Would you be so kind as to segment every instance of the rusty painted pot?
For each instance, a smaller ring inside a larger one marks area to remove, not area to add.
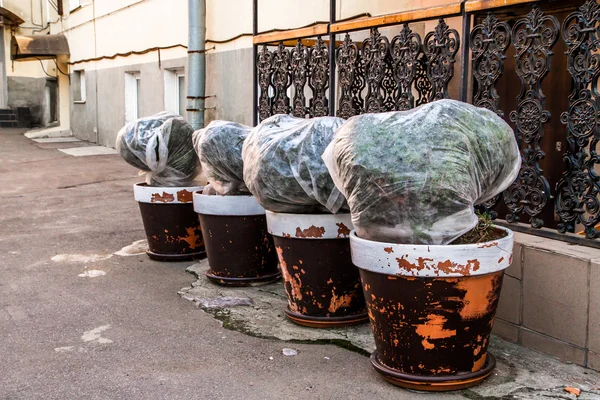
[[[354,263],[359,269],[377,350],[371,356],[372,365],[389,382],[405,388],[430,391],[456,390],[475,385],[489,376],[495,365],[495,359],[487,350],[502,284],[504,271],[512,262],[513,232],[500,227],[509,235],[496,241],[476,244],[435,246],[386,243],[361,239],[353,231],[351,236],[352,258]]]
[[[203,189],[199,186],[191,187],[154,187],[148,186],[144,183],[134,184],[134,197],[138,202],[148,242],[149,248],[147,255],[152,259],[160,261],[184,261],[204,258],[206,255],[200,225],[192,203],[194,191]]]
[[[355,325],[368,321],[358,270],[352,263],[350,252],[349,234],[352,227],[350,214],[296,214],[276,213],[267,211],[267,223],[269,231],[273,236],[288,299],[289,306],[285,311],[288,318],[299,325],[317,328],[322,328]]]
[[[228,286],[245,286],[269,283],[279,279],[281,275],[278,269],[278,261],[273,244],[272,238],[267,231],[265,212],[253,196],[232,196],[204,195],[197,191],[194,195],[194,209],[198,214],[201,225],[210,267],[205,276],[215,283]]]

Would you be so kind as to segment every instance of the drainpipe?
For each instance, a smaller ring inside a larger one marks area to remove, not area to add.
[[[206,24],[206,0],[188,0],[189,27],[188,44],[188,88],[187,103],[188,121],[196,131],[204,126],[205,92],[205,46]]]

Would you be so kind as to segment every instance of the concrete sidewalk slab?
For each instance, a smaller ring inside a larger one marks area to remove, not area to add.
[[[80,157],[102,155],[110,155],[117,154],[117,151],[115,149],[109,148],[102,146],[87,146],[83,147],[77,147],[73,148],[57,149],[66,154],[76,157]]]
[[[37,143],[65,143],[76,142],[80,142],[81,140],[74,137],[55,137],[51,138],[36,138],[30,139]]]
[[[65,129],[59,126],[56,127],[31,129],[24,134],[28,139],[45,138],[70,137],[74,136],[70,129]]]

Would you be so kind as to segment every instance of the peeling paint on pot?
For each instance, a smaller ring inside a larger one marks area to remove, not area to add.
[[[420,277],[457,277],[488,274],[506,269],[512,263],[513,241],[513,232],[505,228],[497,227],[507,232],[507,236],[487,243],[459,245],[413,245],[389,243],[366,240],[358,237],[355,232],[351,233],[352,255],[353,263],[360,268],[383,274],[392,275]]]
[[[138,183],[133,185],[134,191],[134,197],[136,201],[144,203],[161,204],[187,204],[193,202],[193,193],[196,191],[201,191],[204,186],[182,187],[155,187],[149,186],[145,183]]]
[[[353,227],[350,214],[346,213],[334,214],[300,214],[278,213],[266,211],[268,228],[270,233],[275,236],[290,238],[315,239],[347,239]]]
[[[134,196],[139,205],[148,243],[147,255],[152,259],[164,261],[180,261],[205,258],[204,242],[199,222],[192,203],[194,191],[202,190],[202,186],[190,187],[151,187],[143,183],[134,184]]]
[[[352,260],[359,268],[370,321],[377,349],[370,358],[373,365],[389,382],[406,388],[438,391],[459,389],[479,383],[490,374],[494,366],[494,357],[486,353],[501,290],[504,272],[512,260],[513,232],[501,227],[507,234],[505,238],[480,244],[438,246],[393,244],[364,240],[351,233]]]
[[[348,234],[351,223],[349,214],[284,214],[267,211],[267,224],[273,236],[285,286],[289,307],[285,312],[288,318],[297,324],[318,328],[352,325],[368,321],[358,270],[352,264]]]

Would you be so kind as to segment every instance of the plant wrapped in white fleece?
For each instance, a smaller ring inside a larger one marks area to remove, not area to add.
[[[340,191],[345,194],[351,211],[353,224],[359,237],[370,240],[404,244],[448,244],[473,228],[478,220],[473,206],[489,200],[509,187],[519,174],[521,162],[520,153],[513,131],[507,123],[494,112],[454,100],[440,100],[406,111],[359,115],[352,117],[337,131],[334,139],[323,155],[332,177]]]
[[[212,122],[206,127],[193,133],[193,143],[201,164],[202,170],[208,179],[215,192],[222,195],[250,195],[249,191],[244,182],[243,173],[242,148],[244,141],[251,131],[250,127],[233,122],[216,120]]]
[[[266,210],[287,213],[337,213],[345,204],[345,198],[335,186],[321,157],[322,153],[333,138],[335,130],[343,123],[342,119],[334,117],[322,117],[309,119],[297,118],[287,115],[279,114],[266,119],[253,129],[244,143],[242,155],[243,159],[244,180],[249,190]]]
[[[192,185],[194,180],[200,171],[200,164],[194,150],[192,140],[193,128],[179,115],[167,112],[162,112],[155,115],[138,119],[127,124],[119,131],[116,141],[116,148],[125,161],[131,165],[146,172],[146,183],[151,186],[179,187]]]

